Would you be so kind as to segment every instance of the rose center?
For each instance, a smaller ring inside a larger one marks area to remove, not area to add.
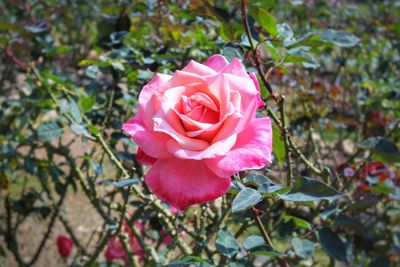
[[[203,93],[196,93],[190,96],[182,96],[182,109],[183,113],[193,120],[204,123],[217,123],[219,118],[219,110],[215,103],[210,97]]]

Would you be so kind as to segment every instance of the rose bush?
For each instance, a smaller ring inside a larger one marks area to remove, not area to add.
[[[158,197],[179,209],[183,209],[193,204],[205,202],[218,198],[226,192],[230,185],[230,176],[242,170],[262,168],[270,162],[272,146],[272,132],[270,118],[256,118],[256,110],[264,105],[260,97],[259,84],[254,74],[248,74],[238,59],[234,59],[229,63],[222,55],[213,55],[203,65],[193,60],[183,69],[171,75],[157,74],[140,92],[138,110],[135,117],[123,125],[123,129],[139,146],[137,156],[140,162],[152,165],[145,177],[145,182]]]

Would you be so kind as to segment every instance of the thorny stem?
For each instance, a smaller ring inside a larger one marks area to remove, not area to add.
[[[275,248],[271,239],[263,224],[259,214],[259,212],[257,209],[253,208],[253,212],[255,216],[256,223],[263,237],[265,242],[273,249],[275,250]]]
[[[246,34],[248,38],[251,50],[252,55],[254,60],[253,64],[254,64],[262,81],[268,92],[277,104],[280,104],[282,97],[275,92],[273,90],[262,67],[262,63],[257,46],[254,46],[249,24],[247,17],[248,15],[247,10],[247,0],[241,0],[242,16],[242,21],[245,28]],[[308,168],[318,175],[323,176],[326,174],[321,170],[308,160],[305,156],[295,144],[292,137],[287,129],[274,113],[270,107],[266,107],[268,113],[272,118],[280,130],[282,134],[287,136],[286,140],[285,145],[290,146],[295,153],[295,155],[299,157]],[[269,76],[270,71],[269,69],[268,74]]]
[[[289,186],[290,186],[292,178],[292,171],[289,146],[288,136],[286,131],[283,131],[283,135],[285,147],[285,152],[287,168],[286,185]],[[285,97],[282,95],[279,105],[280,114],[281,116],[282,126],[285,130],[286,128],[286,123],[284,111],[284,105]]]

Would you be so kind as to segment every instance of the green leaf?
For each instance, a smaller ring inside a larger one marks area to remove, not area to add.
[[[255,172],[251,172],[250,174],[246,176],[243,180],[243,183],[252,185],[257,187],[258,188],[258,192],[263,193],[272,193],[282,188],[280,185],[275,183],[267,177],[259,173]]]
[[[339,261],[346,262],[347,260],[347,245],[341,240],[337,234],[329,229],[325,228],[321,228],[317,233],[317,235],[319,242],[320,242],[323,249],[327,252],[329,256]]]
[[[336,31],[332,29],[326,29],[326,30],[320,33],[320,35],[321,39],[326,40],[324,41],[330,42],[340,47],[352,47],[358,44],[360,40],[359,38],[352,34],[344,31]]]
[[[253,250],[260,247],[266,246],[266,244],[263,238],[264,237],[262,237],[258,235],[250,235],[244,240],[243,247],[247,250]]]
[[[286,41],[286,39],[290,40],[293,36],[293,32],[290,26],[284,23],[282,24],[277,24],[277,29],[279,33],[279,36],[285,39]]]
[[[96,65],[91,65],[87,67],[85,71],[85,75],[90,78],[95,79],[97,79],[98,76],[101,72],[98,66]]]
[[[179,260],[176,260],[166,265],[160,265],[160,267],[172,267],[191,266],[206,267],[210,267],[215,266],[210,264],[206,261],[206,260],[196,256],[187,256]]]
[[[257,16],[257,21],[264,30],[266,31],[273,37],[277,36],[279,33],[278,31],[276,22],[274,17],[265,10],[260,8],[258,11]]]
[[[82,135],[90,139],[94,138],[93,137],[88,131],[84,125],[80,125],[80,124],[73,123],[71,126],[71,130],[78,135]]]
[[[302,63],[303,66],[307,68],[316,68],[320,66],[320,65],[312,55],[308,52],[309,48],[309,47],[300,46],[289,50],[287,51],[289,55],[285,58],[284,62],[287,63]]]
[[[270,248],[265,247],[265,249],[261,250],[254,251],[253,254],[256,255],[265,256],[274,258],[275,257],[283,257],[287,256],[287,255],[278,251],[274,250]]]
[[[273,132],[273,152],[277,158],[278,164],[281,168],[286,155],[286,150],[284,141],[278,128],[277,128],[274,124],[272,128]]]
[[[311,224],[305,220],[302,219],[297,217],[285,214],[283,218],[285,222],[292,220],[296,226],[303,228],[310,229],[311,229]]]
[[[309,240],[305,239],[300,239],[296,237],[291,240],[291,243],[295,252],[296,255],[304,259],[308,259],[312,254],[314,251],[315,246],[313,242]]]
[[[240,47],[226,46],[225,45],[222,52],[223,56],[225,56],[228,61],[232,61],[235,58],[243,59],[244,57]]]
[[[359,144],[359,148],[360,147],[364,149],[371,150],[376,153],[380,155],[382,160],[386,162],[394,163],[395,162],[400,162],[400,151],[399,149],[393,141],[387,139],[387,138],[380,136],[376,136],[378,137],[371,137],[365,140]]]
[[[251,188],[246,187],[242,190],[239,193],[235,198],[232,203],[232,212],[236,212],[243,211],[255,205],[260,202],[263,198],[261,194],[257,191]]]
[[[137,179],[127,179],[117,182],[112,182],[112,186],[113,184],[114,186],[119,188],[127,186],[135,185],[139,184],[139,180]]]
[[[358,234],[362,235],[368,232],[368,231],[362,223],[355,219],[345,215],[340,214],[336,216],[333,221],[334,225],[339,226],[345,227],[351,230],[353,230],[357,232]]]
[[[236,255],[239,251],[240,247],[235,238],[231,235],[227,229],[228,228],[223,228],[218,232],[216,242],[216,247],[219,252],[230,259]]]
[[[95,126],[91,124],[88,126],[88,129],[90,133],[95,135],[100,133],[100,130]]]
[[[266,47],[271,54],[274,60],[276,61],[280,61],[282,58],[282,57],[279,53],[277,49],[275,47],[270,41],[266,41],[265,43]]]
[[[79,108],[77,104],[74,100],[71,100],[70,104],[69,102],[69,109],[70,113],[74,119],[78,124],[82,122],[83,121],[81,113]]]
[[[49,121],[45,123],[40,125],[37,129],[37,133],[39,140],[44,141],[50,141],[58,138],[62,135],[63,131],[63,130],[56,121]]]
[[[86,96],[82,95],[79,100],[80,105],[82,108],[83,112],[87,112],[91,110],[91,109],[95,103],[95,99],[91,96]]]
[[[339,192],[335,189],[324,183],[322,181],[305,177],[302,177],[297,179],[295,183],[291,186],[290,190],[284,194],[280,195],[280,199],[291,201],[308,201],[329,200],[334,200],[345,196],[345,194]]]
[[[282,45],[288,48],[292,48],[300,46],[314,47],[318,47],[323,45],[326,43],[319,37],[321,36],[316,35],[313,33],[309,33],[297,39],[289,40],[284,40]]]

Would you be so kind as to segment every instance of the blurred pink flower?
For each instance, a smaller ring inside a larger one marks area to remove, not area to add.
[[[138,160],[146,164],[152,164],[151,168],[145,176],[145,182],[157,196],[177,209],[182,210],[191,205],[213,200],[226,193],[230,185],[230,176],[242,170],[262,168],[271,161],[272,139],[271,123],[269,118],[256,118],[256,110],[264,105],[260,96],[259,85],[255,75],[247,73],[239,59],[234,59],[229,63],[222,55],[213,55],[203,65],[193,60],[181,71],[176,71],[173,75],[157,74],[142,90],[139,96],[139,107],[135,117],[123,125],[123,129],[139,145]]]

